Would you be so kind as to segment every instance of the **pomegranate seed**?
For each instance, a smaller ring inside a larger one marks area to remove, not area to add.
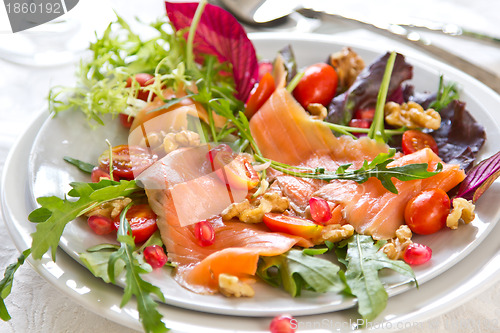
[[[362,128],[370,128],[370,126],[372,122],[371,120],[363,119],[353,119],[349,122],[349,126],[351,127]]]
[[[321,198],[317,198],[313,197],[309,200],[310,211],[312,218],[316,223],[323,224],[331,219],[332,215],[330,207],[327,201]]]
[[[403,258],[405,262],[411,265],[418,265],[423,264],[430,260],[432,255],[432,250],[428,246],[416,243],[411,243],[406,249],[404,253]]]
[[[104,216],[100,215],[94,215],[89,217],[87,222],[89,226],[95,233],[99,235],[103,235],[108,234],[116,230],[116,229],[112,220]]]
[[[270,332],[273,333],[292,333],[296,332],[297,326],[297,321],[292,316],[287,314],[283,314],[283,315],[276,316],[271,322],[270,327]]]
[[[215,240],[215,232],[213,227],[211,223],[207,221],[202,221],[195,224],[195,235],[199,242],[200,246],[209,246],[213,244]]]
[[[168,260],[168,258],[163,249],[163,247],[157,245],[153,245],[151,246],[147,246],[144,250],[143,255],[145,260],[153,269],[160,268],[164,266]]]

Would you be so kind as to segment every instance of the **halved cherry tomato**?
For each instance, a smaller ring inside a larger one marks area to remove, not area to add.
[[[210,162],[212,166],[213,169],[215,169],[214,164],[214,159],[218,152],[225,151],[229,153],[233,153],[233,152],[230,146],[226,144],[220,144],[216,147],[211,149],[210,150],[207,154],[206,157]]]
[[[247,158],[242,155],[239,155],[223,150],[213,153],[209,153],[211,160],[213,169],[216,173],[220,180],[230,187],[237,189],[252,189],[258,185],[260,179],[259,175],[255,170]]]
[[[158,159],[158,156],[149,152],[145,149],[138,146],[120,145],[112,148],[113,174],[121,178],[128,179],[133,179]],[[100,169],[105,170],[109,170],[109,150],[106,150],[98,159]]]
[[[134,75],[135,81],[142,87],[148,86],[149,85],[153,83],[154,76],[151,75],[146,73],[139,73]],[[141,89],[139,89],[137,96],[137,98],[143,100],[143,101],[147,101],[149,96],[149,91]],[[127,87],[128,88],[132,86],[132,79],[130,76],[127,80],[126,88]],[[152,99],[157,95],[153,94]]]
[[[435,189],[424,190],[411,199],[407,204],[405,208],[405,220],[410,229],[415,233],[424,235],[431,234],[440,230],[446,225],[446,220],[450,210],[450,199],[446,192],[440,189],[435,188]]]
[[[432,136],[428,134],[422,132],[418,130],[409,130],[405,131],[402,137],[402,148],[404,153],[409,154],[415,152],[424,148],[428,148],[433,149],[434,153],[438,154],[438,147],[436,142]]]
[[[335,95],[338,83],[338,75],[333,67],[325,63],[320,63],[309,66],[306,70],[303,77],[293,91],[293,94],[297,101],[305,108],[312,103],[319,103],[325,106],[328,105]]]
[[[270,230],[277,232],[281,232],[306,238],[313,238],[319,235],[323,227],[311,221],[297,217],[284,215],[277,213],[264,213],[263,221]]]
[[[245,115],[250,119],[262,106],[269,98],[275,90],[275,84],[274,79],[270,73],[265,73],[259,83],[255,86],[251,92],[246,104],[245,111]]]
[[[123,127],[124,126],[125,128],[129,128],[131,127],[133,122],[135,118],[131,116],[127,115],[123,113],[120,113],[119,115],[119,119]]]
[[[135,239],[135,243],[140,243],[146,241],[157,229],[157,225],[156,223],[157,217],[148,204],[138,204],[130,207],[126,214],[126,217],[131,227],[132,235]],[[114,218],[114,224],[117,231],[120,224],[120,214]]]

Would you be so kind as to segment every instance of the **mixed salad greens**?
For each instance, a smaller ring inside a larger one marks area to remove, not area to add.
[[[326,119],[317,119],[337,133],[356,137],[363,134],[376,141],[389,144],[394,148],[355,169],[348,165],[341,165],[336,171],[290,165],[267,158],[260,150],[251,133],[249,119],[260,108],[254,105],[249,112],[252,99],[262,95],[256,105],[261,106],[269,96],[264,88],[266,76],[258,74],[264,63],[257,60],[256,53],[244,30],[233,17],[220,8],[202,1],[198,3],[166,3],[168,22],[164,17],[151,25],[158,37],[143,41],[120,16],[90,48],[94,57],[81,63],[77,75],[78,81],[75,87],[55,87],[49,94],[49,109],[56,114],[69,110],[78,110],[86,115],[90,126],[104,125],[102,116],[110,113],[119,117],[126,124],[157,96],[165,96],[165,88],[185,93],[162,99],[162,104],[150,112],[166,110],[188,99],[200,104],[207,110],[206,119],[195,129],[207,142],[228,144],[233,151],[251,154],[255,162],[288,175],[327,181],[342,179],[363,183],[372,178],[378,179],[384,188],[393,193],[399,193],[393,180],[405,181],[428,178],[441,172],[442,164],[430,172],[426,163],[388,167],[399,155],[408,127],[388,127],[383,117],[386,101],[406,102],[413,101],[426,109],[432,107],[441,114],[441,126],[435,130],[424,129],[422,133],[433,138],[443,162],[460,164],[468,173],[455,195],[476,202],[480,196],[500,175],[500,152],[473,167],[476,155],[486,139],[485,131],[465,109],[465,104],[459,101],[459,88],[441,78],[437,92],[432,94],[415,93],[413,87],[403,83],[412,77],[412,68],[401,54],[388,53],[360,72],[349,86],[335,88],[327,103]],[[411,266],[401,260],[392,260],[380,249],[387,243],[362,234],[355,235],[336,243],[327,240],[314,248],[294,249],[277,256],[262,257],[257,272],[261,279],[274,286],[281,287],[293,297],[299,296],[303,290],[343,293],[357,298],[359,314],[366,320],[373,320],[385,307],[388,295],[379,277],[379,270],[389,268],[416,281]],[[104,177],[97,177],[96,182],[74,182],[66,197],[42,197],[37,199],[40,206],[27,217],[36,225],[31,248],[23,252],[17,262],[8,267],[0,284],[0,317],[4,320],[10,319],[3,300],[10,294],[15,272],[30,254],[36,261],[49,251],[53,260],[66,224],[107,203],[128,198],[140,202],[145,202],[144,188],[134,179],[114,177],[113,150],[111,146],[105,157],[109,170],[98,168]],[[122,273],[126,284],[121,306],[125,305],[132,296],[136,296],[140,320],[146,332],[163,332],[168,331],[157,308],[155,297],[164,302],[164,296],[159,288],[144,280],[142,276],[157,266],[143,257],[147,247],[164,245],[158,232],[152,232],[144,242],[137,244],[127,211],[131,208],[129,203],[119,214],[116,243],[99,245],[81,254],[81,260],[95,276],[113,284]],[[307,71],[298,70],[291,46],[279,51],[285,71],[288,91],[294,92],[308,76]],[[267,168],[263,168],[258,174],[254,196],[262,195],[269,187],[266,177]],[[64,157],[69,162],[88,174],[97,169],[90,163]],[[367,126],[352,126],[362,123],[358,113],[369,110],[372,114]],[[338,264],[324,258],[323,254],[334,256]],[[225,122],[222,127],[216,123],[222,116]],[[424,143],[420,148],[432,146]]]

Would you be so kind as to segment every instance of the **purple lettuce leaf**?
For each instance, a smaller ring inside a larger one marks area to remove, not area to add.
[[[487,159],[482,161],[468,172],[466,177],[460,186],[456,196],[469,200],[471,200],[475,203],[479,198],[493,183],[500,175],[500,152],[499,152]]]
[[[391,53],[386,53],[361,72],[351,87],[345,92],[335,97],[329,106],[329,112],[326,121],[339,124],[347,125],[352,118],[354,112],[359,109],[373,108],[375,105],[388,58]],[[413,67],[405,61],[405,57],[401,54],[397,54],[392,74],[388,91],[388,96],[393,95],[401,86],[402,82],[411,79],[413,75]]]
[[[439,155],[443,161],[449,163],[460,164],[463,169],[467,170],[471,167],[478,152],[483,145],[486,139],[486,133],[483,126],[478,123],[465,108],[465,103],[455,100],[440,111],[442,121],[439,129],[430,133],[436,141],[439,151]]]
[[[211,4],[207,4],[202,15],[196,31],[194,42],[194,51],[196,55],[205,54],[209,54],[216,55],[221,62],[229,62],[232,66],[234,79],[237,91],[236,97],[245,103],[258,77],[258,62],[254,46],[248,38],[244,29],[238,21],[229,13],[221,8]],[[166,9],[169,19],[176,29],[179,30],[190,27],[198,4],[194,2],[186,3],[173,3],[166,1]]]

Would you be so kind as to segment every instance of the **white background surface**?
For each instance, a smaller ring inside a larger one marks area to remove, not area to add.
[[[16,276],[13,291],[6,302],[13,319],[6,323],[0,321],[0,332],[129,332],[130,330],[90,312],[61,294],[26,265],[20,268]],[[8,151],[36,113],[45,105],[48,88],[57,84],[69,84],[73,81],[74,65],[57,66],[48,68],[37,68],[18,65],[4,61],[0,58],[0,171],[1,173]],[[494,319],[500,318],[500,283],[463,305],[433,320],[437,332],[500,332],[498,324],[492,326]],[[462,41],[451,38],[437,38],[441,44],[474,61],[500,74],[500,47],[482,46],[474,42]],[[112,15],[108,1],[83,0],[74,10],[74,15],[83,18],[84,25],[82,29],[86,32],[102,28],[108,17]],[[129,18],[138,15],[145,20],[151,20],[164,12],[162,2],[150,0],[138,2],[126,1],[111,1],[111,5],[122,15]],[[500,10],[500,1],[454,1],[457,5],[467,6],[473,17],[480,16],[498,25]],[[2,219],[0,217],[0,269],[2,270],[19,255],[7,233]],[[371,44],[374,40],[391,46],[392,42],[364,31],[349,31],[353,38],[365,39]],[[321,27],[320,32],[327,33],[340,29],[330,25]],[[450,11],[445,17],[452,18],[454,13]],[[87,38],[91,38],[91,33],[81,33]],[[449,4],[453,1],[434,1]],[[416,328],[407,332],[420,332]],[[463,6],[458,12],[463,13]]]

